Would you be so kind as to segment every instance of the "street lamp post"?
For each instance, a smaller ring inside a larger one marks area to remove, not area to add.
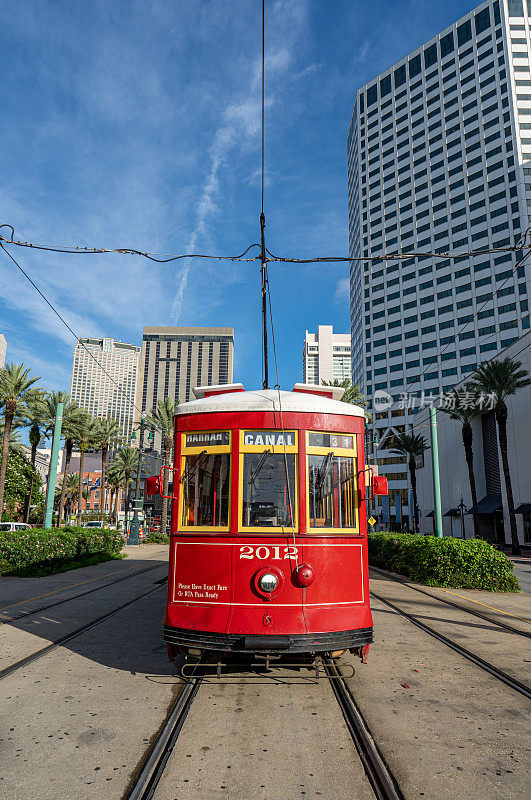
[[[465,532],[464,513],[465,505],[463,500],[463,496],[461,495],[459,507],[461,518],[461,522],[462,538],[465,539]]]
[[[146,414],[144,411],[141,416],[139,432],[139,454],[137,472],[135,487],[134,506],[133,517],[131,522],[129,535],[128,544],[132,546],[137,546],[140,544],[139,537],[139,530],[140,526],[138,514],[140,502],[140,487],[142,463],[144,439],[144,434]],[[133,431],[133,438],[137,438],[136,437]]]

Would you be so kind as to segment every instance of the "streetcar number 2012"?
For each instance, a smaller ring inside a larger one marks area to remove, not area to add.
[[[275,560],[283,560],[297,557],[297,547],[291,546],[284,547],[278,546],[260,546],[256,547],[248,546],[241,546],[239,559],[251,559],[255,558],[262,560],[268,559]]]

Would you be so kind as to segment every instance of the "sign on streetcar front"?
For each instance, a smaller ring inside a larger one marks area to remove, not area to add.
[[[190,433],[186,435],[186,447],[230,445],[230,435],[228,431],[207,431],[205,432]]]
[[[244,445],[253,446],[295,446],[295,435],[293,432],[271,431],[246,431],[244,433]]]

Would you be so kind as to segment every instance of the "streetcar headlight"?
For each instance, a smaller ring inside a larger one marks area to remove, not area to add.
[[[278,578],[275,574],[267,572],[260,577],[258,583],[261,590],[268,593],[273,592],[277,588],[278,584]]]

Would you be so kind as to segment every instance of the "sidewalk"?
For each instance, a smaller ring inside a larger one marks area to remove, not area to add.
[[[27,578],[6,576],[0,578],[0,619],[10,617],[14,614],[29,609],[31,600],[39,600],[38,605],[44,605],[47,601],[52,602],[56,599],[64,599],[96,586],[99,581],[111,581],[156,564],[168,561],[168,545],[152,544],[135,547],[125,546],[121,552],[129,556],[122,560],[112,560],[44,577],[31,577]]]

